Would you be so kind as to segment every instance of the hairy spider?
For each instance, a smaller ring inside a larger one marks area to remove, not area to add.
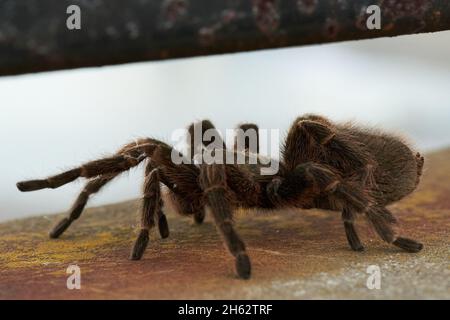
[[[68,216],[60,221],[50,232],[50,238],[57,238],[80,216],[90,196],[95,193],[120,174],[146,160],[145,180],[143,188],[143,201],[140,232],[133,246],[130,259],[137,260],[141,258],[149,241],[149,230],[157,223],[162,239],[169,236],[168,222],[162,210],[161,185],[168,187],[169,197],[180,214],[193,216],[195,222],[202,223],[205,216],[205,207],[209,208],[219,232],[222,236],[226,246],[235,259],[236,270],[239,277],[246,279],[250,277],[251,265],[243,242],[233,227],[233,212],[236,207],[267,209],[294,207],[307,209],[312,208],[340,211],[349,245],[354,251],[363,251],[363,247],[354,226],[354,220],[358,214],[364,214],[382,239],[409,252],[419,252],[423,246],[419,242],[398,236],[393,228],[396,220],[386,206],[401,199],[412,192],[418,185],[425,159],[419,153],[415,153],[401,139],[376,130],[358,127],[351,124],[336,124],[321,116],[315,115],[306,115],[296,119],[289,130],[282,150],[279,171],[272,175],[260,175],[261,164],[175,164],[171,159],[172,147],[165,143],[151,138],[145,138],[126,145],[113,156],[85,163],[79,167],[45,179],[20,182],[16,185],[20,191],[31,191],[46,188],[57,188],[80,177],[90,179],[74,203]],[[189,132],[193,133],[200,126],[202,132],[215,129],[210,121],[204,120],[189,126]],[[201,140],[199,147],[191,133],[189,143],[192,150],[200,153],[206,142]],[[259,151],[259,146],[253,150],[246,139],[246,154]],[[222,138],[215,138],[218,148],[227,148]],[[255,124],[242,124],[241,129],[259,129]]]

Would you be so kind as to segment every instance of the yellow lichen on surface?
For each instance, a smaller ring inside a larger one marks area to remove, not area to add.
[[[415,208],[418,206],[423,206],[435,204],[439,197],[439,193],[432,189],[428,189],[426,190],[420,190],[420,192],[416,191],[412,195],[408,197],[404,200],[403,207],[406,207]]]
[[[97,233],[91,236],[85,236],[71,240],[61,239],[54,240],[46,238],[43,234],[37,235],[24,234],[0,236],[0,252],[3,252],[0,256],[0,270],[8,268],[21,268],[39,266],[87,260],[95,256],[96,251],[103,249],[107,246],[112,246],[122,240],[120,237],[113,236],[111,232]]]

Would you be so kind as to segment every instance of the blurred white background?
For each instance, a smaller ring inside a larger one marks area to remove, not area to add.
[[[31,193],[20,193],[15,187],[16,181],[46,176],[113,152],[126,142],[141,136],[151,136],[169,141],[173,129],[183,128],[195,119],[210,118],[220,129],[233,128],[237,122],[254,121],[262,128],[279,128],[284,132],[297,115],[308,112],[321,113],[335,120],[355,120],[360,123],[379,126],[406,135],[422,152],[450,146],[450,31],[440,33],[371,40],[170,61],[68,71],[0,78],[1,113],[0,122],[1,167],[0,194],[0,221],[32,215],[67,210],[83,185],[81,181],[53,190],[44,190]],[[135,170],[109,185],[90,202],[91,206],[138,197],[142,181],[142,170]]]

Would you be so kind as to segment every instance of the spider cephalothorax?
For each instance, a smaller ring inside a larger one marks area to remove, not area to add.
[[[149,231],[157,223],[161,237],[165,238],[170,234],[167,221],[162,209],[163,203],[160,190],[162,185],[166,186],[177,211],[181,214],[192,215],[197,223],[202,223],[205,215],[205,206],[209,209],[230,253],[235,257],[237,274],[242,278],[250,278],[251,265],[243,242],[233,227],[233,210],[239,207],[269,209],[292,207],[328,209],[341,212],[346,234],[350,247],[357,252],[364,249],[355,230],[354,221],[358,214],[364,214],[382,239],[409,252],[419,252],[423,245],[411,239],[399,237],[392,227],[396,220],[385,206],[401,199],[412,192],[416,187],[422,172],[424,159],[398,138],[388,134],[355,126],[351,124],[336,124],[323,117],[315,115],[306,115],[296,119],[288,132],[283,148],[278,172],[271,175],[262,175],[258,169],[261,164],[207,164],[183,163],[175,164],[172,160],[173,148],[163,142],[148,137],[126,145],[113,156],[86,163],[79,167],[45,179],[20,182],[16,186],[22,191],[31,191],[46,188],[57,188],[80,177],[90,179],[71,208],[69,215],[58,223],[50,232],[50,238],[58,238],[82,212],[90,196],[121,173],[145,161],[146,165],[141,220],[141,229],[131,253],[131,259],[141,259],[149,239]],[[210,121],[205,120],[189,126],[189,132],[194,132],[199,125],[202,131],[215,129]],[[191,149],[201,153],[205,140],[198,143],[190,137]],[[225,144],[217,135],[214,142],[218,149],[226,149]],[[258,130],[257,125],[243,124],[239,128]],[[259,146],[250,150],[251,145],[245,145],[247,153],[259,151]]]

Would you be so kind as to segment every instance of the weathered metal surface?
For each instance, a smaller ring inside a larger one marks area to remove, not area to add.
[[[450,29],[450,0],[335,0],[331,1],[309,0],[97,0],[0,0],[0,75],[8,75],[51,70],[114,64],[139,61],[166,59],[319,43],[436,31]],[[375,4],[381,8],[382,30],[366,30],[366,7]],[[81,30],[67,30],[66,21],[69,16],[66,12],[68,5],[78,5],[81,10]]]
[[[232,258],[227,254],[212,222],[208,220],[201,226],[194,225],[190,219],[173,215],[168,209],[171,234],[168,239],[160,240],[154,231],[148,248],[141,261],[129,261],[128,257],[135,235],[139,207],[136,202],[131,202],[90,209],[59,240],[49,240],[46,234],[49,228],[60,216],[37,217],[0,224],[0,299],[26,298],[35,299],[125,299],[168,299],[222,298],[237,299],[362,298],[411,298],[450,298],[449,278],[450,216],[450,167],[448,150],[427,156],[424,177],[419,188],[413,195],[391,207],[402,227],[401,234],[424,242],[424,250],[412,255],[383,242],[360,220],[358,225],[366,248],[366,252],[353,252],[348,247],[339,213],[314,210],[304,211],[281,212],[270,214],[258,212],[240,212],[237,221],[238,230],[246,242],[253,267],[253,278],[247,281],[237,279],[234,273]],[[81,290],[68,290],[66,268],[75,263],[81,268]],[[369,265],[378,265],[382,273],[381,290],[369,290],[366,286]]]

